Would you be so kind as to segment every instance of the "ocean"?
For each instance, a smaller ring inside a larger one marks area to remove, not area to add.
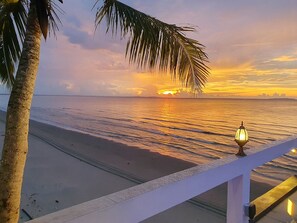
[[[197,98],[189,99],[155,98],[110,97],[72,96],[34,96],[31,112],[31,118],[38,121],[85,133],[145,149],[200,164],[209,162],[237,152],[238,147],[234,140],[235,132],[243,120],[245,126],[248,131],[250,139],[245,148],[252,148],[297,134],[297,100],[283,99],[203,99]],[[297,154],[289,153],[282,157],[256,169],[253,173],[253,177],[279,181],[297,173]],[[0,109],[6,110],[8,95],[0,95]]]

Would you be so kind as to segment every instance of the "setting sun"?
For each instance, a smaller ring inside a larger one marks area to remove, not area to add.
[[[160,95],[174,95],[178,93],[178,90],[159,90],[158,93]]]

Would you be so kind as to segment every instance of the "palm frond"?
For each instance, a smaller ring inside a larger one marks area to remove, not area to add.
[[[15,70],[21,54],[22,45],[24,40],[25,34],[27,18],[27,11],[24,4],[20,1],[16,3],[8,3],[4,2],[0,3],[0,81],[7,86],[10,87],[14,84],[14,76]]]
[[[36,7],[37,15],[40,27],[43,35],[45,39],[47,38],[47,34],[52,30],[55,35],[55,31],[58,30],[58,26],[57,22],[61,24],[61,22],[57,14],[57,11],[61,13],[63,13],[63,12],[59,6],[52,0],[37,0],[36,3]],[[63,1],[61,0],[57,0],[61,3],[63,3]]]
[[[187,87],[191,87],[193,91],[200,91],[206,82],[209,74],[209,69],[207,65],[208,59],[207,55],[204,50],[204,46],[196,40],[186,37],[185,33],[195,31],[194,27],[179,27],[174,24],[168,24],[132,8],[116,0],[105,0],[102,6],[97,9],[95,24],[97,28],[104,18],[106,18],[107,24],[107,33],[110,29],[113,35],[120,31],[121,37],[125,37],[127,34],[131,34],[126,47],[126,56],[128,56],[130,62],[135,63],[141,67],[156,68],[162,71],[171,71],[173,79],[179,79]],[[100,1],[97,0],[95,6]]]

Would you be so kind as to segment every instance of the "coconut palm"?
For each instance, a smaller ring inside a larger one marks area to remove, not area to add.
[[[56,30],[59,19],[56,12],[60,10],[58,1],[63,4],[63,0],[0,0],[0,81],[11,89],[10,99],[8,104],[6,122],[5,136],[0,167],[0,216],[1,222],[17,223],[19,216],[20,196],[24,169],[28,147],[28,137],[30,110],[39,62],[40,46],[42,35],[45,39],[48,33]],[[101,1],[97,0],[94,5],[97,9],[95,23],[97,28],[105,17],[107,30],[122,37],[128,36],[126,55],[131,63],[136,63],[139,67],[154,68],[165,71],[170,71],[172,77],[179,80],[194,91],[200,91],[206,81],[208,74],[208,69],[205,63],[207,59],[203,46],[197,41],[186,37],[184,32],[194,31],[193,27],[180,27],[173,24],[167,24],[132,8],[116,0],[109,0]]]

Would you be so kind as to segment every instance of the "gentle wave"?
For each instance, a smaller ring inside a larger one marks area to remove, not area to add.
[[[236,153],[237,147],[234,141],[234,133],[243,120],[249,132],[250,140],[246,147],[250,148],[276,141],[297,133],[297,100],[241,100],[189,99],[185,100],[179,99],[119,98],[89,97],[36,96],[33,101],[31,112],[31,118],[81,132],[150,150],[200,164],[232,154]],[[296,173],[297,157],[291,154],[286,155],[263,166],[253,171],[254,175],[263,178],[281,180],[288,175]],[[0,107],[5,109],[7,97],[0,96]]]

